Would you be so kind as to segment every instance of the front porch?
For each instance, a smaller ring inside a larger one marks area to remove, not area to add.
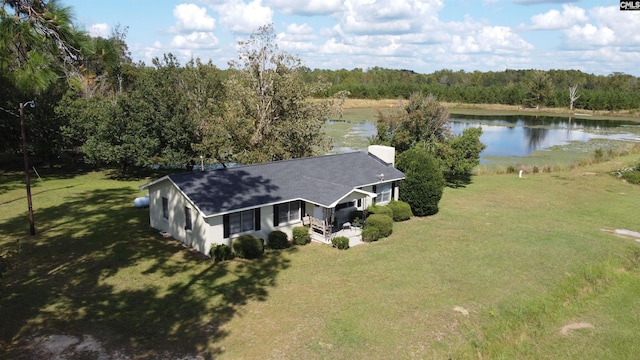
[[[362,228],[353,226],[347,222],[337,227],[327,224],[328,222],[313,217],[309,217],[311,240],[317,242],[332,245],[332,238],[343,236],[349,238],[349,246],[351,247],[359,245],[363,243],[361,233],[362,235]]]
[[[361,232],[361,228],[353,228],[349,229],[340,230],[332,234],[328,239],[321,235],[312,231],[311,232],[311,239],[312,241],[330,245],[332,244],[331,240],[335,237],[342,236],[349,238],[349,246],[352,247],[365,243],[362,240]]]

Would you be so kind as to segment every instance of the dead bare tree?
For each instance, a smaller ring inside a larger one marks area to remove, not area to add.
[[[575,84],[569,87],[570,105],[570,110],[573,110],[573,106],[575,101],[581,96],[577,94],[578,85],[576,84]]]

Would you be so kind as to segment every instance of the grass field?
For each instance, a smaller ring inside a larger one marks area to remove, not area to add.
[[[235,260],[218,264],[162,237],[148,226],[148,211],[132,208],[133,199],[143,194],[137,188],[147,180],[117,181],[102,172],[40,172],[43,181],[34,180],[34,204],[37,236],[29,237],[22,174],[12,172],[0,173],[0,252],[9,256],[11,268],[0,281],[0,358],[27,359],[42,356],[45,340],[57,335],[96,340],[101,348],[86,348],[67,358],[95,358],[100,351],[116,359],[194,358],[263,359],[390,359],[559,359],[635,359],[640,351],[640,245],[636,239],[611,234],[616,229],[640,230],[640,186],[630,185],[608,174],[612,170],[637,163],[638,154],[557,172],[532,174],[519,178],[516,174],[475,176],[466,188],[446,189],[438,215],[395,224],[392,237],[342,251],[318,244],[270,252],[258,261]]]

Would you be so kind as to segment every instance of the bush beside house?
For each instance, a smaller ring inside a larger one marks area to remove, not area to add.
[[[252,235],[243,235],[235,239],[234,239],[232,244],[233,252],[239,257],[247,259],[254,259],[260,257],[264,252],[264,244],[263,240],[256,237]]]
[[[409,220],[413,214],[412,215],[411,207],[409,204],[403,201],[391,201],[387,206],[392,210],[393,214],[393,220],[397,222]]]
[[[361,236],[362,236],[362,240],[366,242],[371,242],[379,240],[381,236],[380,237],[380,232],[378,228],[371,226],[365,226],[362,231]]]
[[[347,237],[341,236],[337,236],[332,239],[332,243],[333,247],[335,247],[341,250],[344,250],[349,248],[349,240]]]
[[[289,247],[289,243],[287,234],[279,230],[273,230],[268,236],[268,242],[267,244],[269,248],[274,249],[284,249]]]
[[[374,204],[375,205],[370,205],[367,209],[367,211],[369,215],[376,214],[383,214],[393,218],[393,209],[387,206],[376,205]]]
[[[383,214],[372,214],[367,218],[366,223],[364,228],[365,230],[369,227],[376,228],[379,232],[380,237],[387,237],[392,234],[393,224],[393,220],[390,216]]]
[[[292,231],[293,241],[294,245],[304,245],[308,244],[311,240],[311,237],[309,233],[309,228],[302,226],[297,226],[299,227],[294,227]]]
[[[211,249],[210,253],[212,258],[217,262],[221,261],[230,260],[234,258],[234,255],[232,251],[231,247],[225,244],[219,244]]]

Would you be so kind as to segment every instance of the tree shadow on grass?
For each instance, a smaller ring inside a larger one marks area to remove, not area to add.
[[[446,186],[450,188],[463,188],[473,183],[472,175],[473,176],[472,174],[458,174],[460,175],[449,177],[451,178],[447,179]]]
[[[19,359],[32,359],[30,338],[59,334],[79,336],[92,335],[112,354],[116,352],[137,359],[199,355],[204,358],[212,358],[224,352],[218,343],[231,334],[223,328],[248,301],[266,301],[270,288],[277,285],[276,279],[278,272],[289,267],[289,260],[281,252],[268,252],[263,258],[253,261],[240,260],[218,263],[186,249],[177,242],[164,239],[148,226],[148,211],[131,208],[130,200],[135,191],[127,187],[82,192],[65,199],[59,205],[39,210],[39,234],[34,237],[17,233],[25,221],[22,216],[0,223],[0,253],[15,249],[15,239],[20,240],[21,250],[16,259],[17,267],[0,279],[0,324],[0,357]]]

